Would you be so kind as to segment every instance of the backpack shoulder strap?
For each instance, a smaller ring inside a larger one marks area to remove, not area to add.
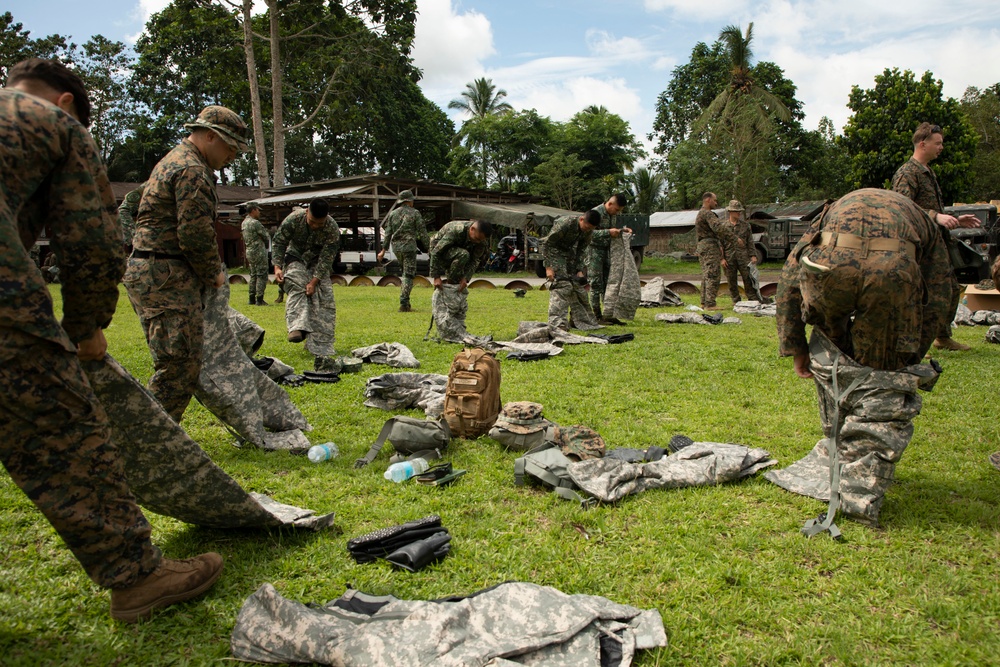
[[[393,417],[385,422],[376,440],[366,454],[362,457],[357,459],[354,464],[354,468],[363,468],[374,460],[380,451],[388,437],[397,418]]]

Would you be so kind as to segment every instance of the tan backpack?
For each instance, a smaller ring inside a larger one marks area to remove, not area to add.
[[[446,387],[443,417],[449,426],[452,437],[465,438],[475,438],[487,432],[493,425],[501,409],[500,387],[501,379],[500,366],[493,353],[480,348],[464,349],[455,356],[450,369]]]

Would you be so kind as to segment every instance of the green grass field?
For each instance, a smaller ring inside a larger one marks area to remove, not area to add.
[[[271,494],[281,501],[337,514],[338,532],[310,533],[207,530],[151,514],[155,542],[172,558],[216,550],[226,558],[225,575],[202,600],[164,610],[137,627],[114,623],[108,615],[108,595],[90,582],[51,528],[6,475],[0,476],[0,663],[7,665],[199,665],[231,662],[228,638],[243,600],[266,581],[291,600],[325,602],[352,588],[420,600],[467,593],[507,580],[527,581],[661,611],[670,645],[640,655],[638,665],[986,665],[1000,661],[1000,531],[1000,475],[985,460],[1000,444],[995,393],[1000,348],[981,342],[985,329],[960,328],[954,337],[974,346],[972,352],[939,354],[946,371],[932,394],[924,394],[924,409],[882,509],[882,530],[840,521],[846,541],[801,537],[798,529],[823,506],[756,478],[721,487],[649,492],[587,511],[543,491],[513,486],[513,455],[488,438],[454,442],[447,453],[455,466],[470,471],[453,485],[438,489],[384,481],[387,452],[365,470],[352,469],[390,414],[362,406],[364,381],[390,369],[370,366],[340,382],[289,389],[293,399],[313,424],[312,442],[335,441],[342,455],[330,463],[312,464],[304,457],[237,449],[223,427],[198,404],[191,405],[182,424],[217,463],[249,490]],[[738,442],[766,448],[785,466],[805,454],[821,436],[813,384],[795,377],[789,360],[777,358],[774,319],[745,317],[741,326],[664,325],[653,320],[658,310],[642,310],[627,328],[637,339],[619,346],[570,346],[558,357],[534,363],[502,362],[504,401],[535,400],[556,423],[591,425],[611,447],[663,445],[680,432],[697,440]],[[445,373],[458,346],[422,341],[429,319],[430,289],[414,289],[412,314],[398,314],[396,288],[336,288],[338,352],[385,341],[406,343],[422,363],[422,371]],[[348,537],[436,512],[453,535],[453,552],[442,562],[412,575],[381,563],[356,565],[345,550]],[[469,332],[510,338],[520,320],[545,320],[548,293],[535,290],[520,300],[505,290],[472,290],[468,321]],[[139,325],[123,294],[116,318],[107,332],[111,353],[144,383],[152,370]],[[286,343],[282,308],[249,308],[245,286],[235,286],[231,302],[269,331],[262,350],[302,370],[312,364],[305,349]]]

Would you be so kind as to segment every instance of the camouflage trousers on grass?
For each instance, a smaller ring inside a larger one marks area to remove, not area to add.
[[[598,325],[594,314],[588,301],[587,291],[583,285],[578,284],[573,280],[564,278],[554,281],[550,289],[550,299],[548,313],[548,325],[567,331],[571,323],[574,328],[585,330],[592,330],[602,328]]]
[[[410,306],[410,296],[413,285],[413,280],[416,274],[416,252],[398,252],[396,254],[402,270],[401,277],[400,306]]]
[[[465,323],[468,307],[468,288],[461,289],[456,285],[449,282],[434,290],[432,298],[432,313],[434,324],[437,329],[437,339],[448,342],[461,343],[468,334]]]
[[[122,458],[110,440],[109,420],[74,354],[52,343],[10,329],[0,329],[0,458],[14,481],[45,516],[95,583],[106,588],[125,588],[158,567],[161,552],[150,542],[151,527],[136,503],[126,479]]]
[[[845,355],[821,332],[814,329],[810,345],[811,365],[819,397],[820,415],[824,436],[807,456],[785,469],[766,473],[764,478],[792,492],[830,502],[831,479],[835,481],[839,497],[836,503],[845,515],[876,526],[884,496],[894,476],[894,470],[913,434],[912,420],[919,414],[922,404],[918,389],[930,390],[938,375],[928,364],[917,364],[895,371],[876,370],[859,364]],[[836,451],[837,465],[831,467],[831,451]]]
[[[324,277],[316,287],[312,296],[306,296],[306,285],[312,278],[312,272],[301,262],[290,262],[286,267],[284,274],[284,284],[287,295],[286,308],[286,324],[289,332],[299,330],[309,333],[305,341],[305,348],[316,357],[334,357],[336,310],[332,283],[329,277]]]
[[[720,283],[720,274],[722,255],[718,241],[711,239],[703,239],[697,243],[697,252],[701,268],[702,277],[701,286],[701,307],[711,307],[716,305],[716,300]]]

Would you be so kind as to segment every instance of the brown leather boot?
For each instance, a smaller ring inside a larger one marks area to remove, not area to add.
[[[950,337],[946,338],[937,338],[933,344],[935,348],[956,351],[967,351],[972,350],[970,346],[961,343]]]
[[[189,600],[202,594],[212,587],[222,573],[223,567],[223,559],[218,553],[210,552],[194,558],[183,560],[163,559],[155,571],[128,588],[111,590],[111,617],[131,624],[149,616],[153,610]]]

